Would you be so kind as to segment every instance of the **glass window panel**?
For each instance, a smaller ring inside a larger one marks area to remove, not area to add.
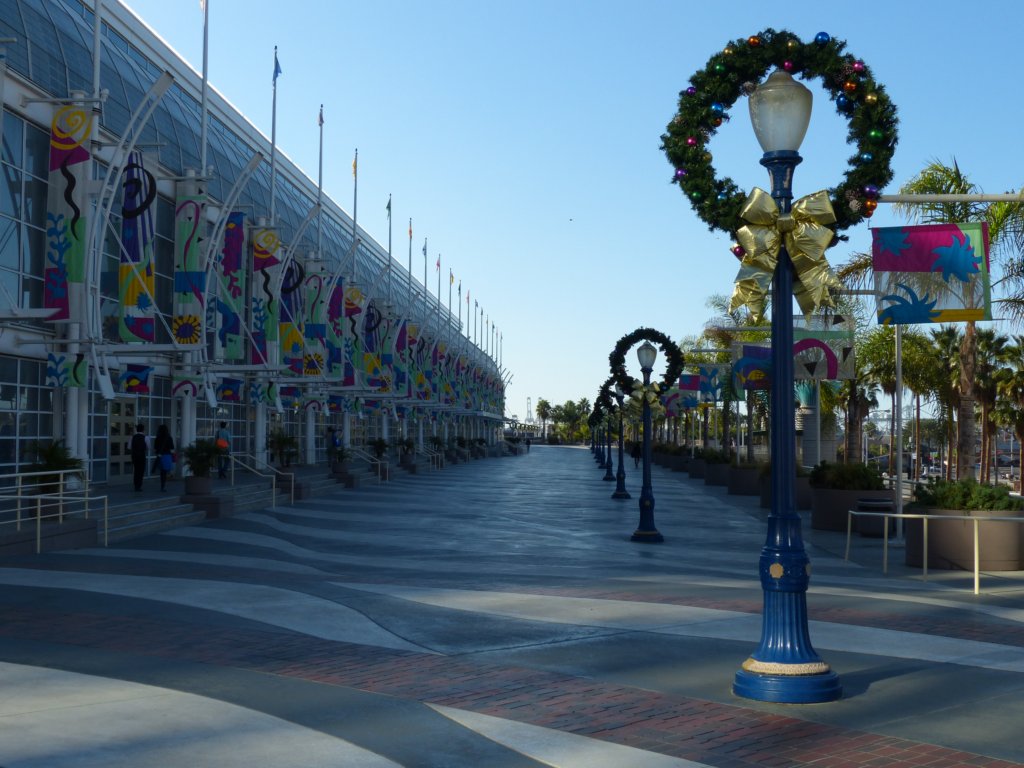
[[[17,219],[21,219],[21,173],[9,165],[3,165],[1,169],[3,178],[0,182],[0,213]]]
[[[20,367],[20,379],[22,386],[38,386],[45,381],[44,366],[39,363],[26,360],[22,360]]]
[[[0,308],[7,309],[13,308],[19,289],[19,281],[17,273],[4,269],[0,269]]]
[[[156,210],[155,227],[157,235],[162,238],[173,239],[174,235],[174,203],[168,198],[161,195],[157,197],[156,206]]]
[[[22,166],[23,152],[23,143],[25,122],[4,110],[3,115],[3,130],[2,161],[18,167]]]
[[[27,175],[24,186],[24,215],[27,222],[35,227],[44,228],[46,224],[47,194],[47,181]]]
[[[52,436],[54,433],[52,412],[41,412],[39,415],[39,432],[40,436]],[[47,392],[40,398],[42,399],[51,397],[51,394]]]
[[[22,288],[21,305],[24,307],[30,307],[39,308],[43,306],[43,299],[44,281],[39,278],[27,276],[22,276]]]
[[[0,268],[19,269],[19,250],[20,241],[19,232],[20,226],[12,219],[0,216]]]
[[[42,278],[44,269],[46,243],[44,230],[29,227],[22,230],[22,251],[21,270],[33,276]]]
[[[41,129],[31,124],[26,124],[25,133],[25,160],[24,167],[27,172],[39,178],[48,179],[49,152],[49,131]]]

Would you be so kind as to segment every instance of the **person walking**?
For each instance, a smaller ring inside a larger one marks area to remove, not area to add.
[[[638,468],[640,461],[642,457],[642,451],[640,443],[634,443],[631,450],[631,457],[634,460],[635,468]]]
[[[226,421],[221,421],[215,437],[215,443],[217,447],[221,452],[218,458],[218,476],[221,480],[226,478],[231,450],[231,436]]]
[[[169,473],[173,470],[174,464],[174,442],[166,425],[162,423],[158,428],[154,442],[154,451],[159,462],[160,480],[160,490],[166,493],[166,484]]]
[[[143,479],[145,472],[147,455],[148,451],[147,440],[144,430],[144,425],[140,423],[136,425],[136,430],[130,441],[130,451],[133,468],[133,473],[134,491],[142,491]]]

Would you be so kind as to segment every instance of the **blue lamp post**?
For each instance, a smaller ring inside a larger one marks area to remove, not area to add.
[[[772,282],[772,357],[770,442],[772,465],[772,489],[766,541],[759,559],[759,573],[764,595],[761,643],[735,675],[733,691],[736,695],[756,700],[789,703],[816,703],[837,700],[843,693],[838,677],[812,648],[808,627],[806,602],[810,565],[801,537],[801,520],[794,507],[795,431],[793,402],[792,311],[793,265],[784,246],[780,251]],[[779,208],[781,230],[791,209],[793,170],[802,161],[798,151],[809,124],[812,98],[811,92],[785,72],[775,71],[748,99],[753,128],[764,153],[760,163],[768,169],[772,187],[771,194]]]
[[[605,415],[606,433],[606,446],[604,467],[606,471],[602,479],[605,481],[614,481],[612,451],[612,428],[611,413]]]
[[[631,497],[625,487],[624,452],[623,419],[623,391],[617,383],[614,389],[618,408],[619,421],[618,428],[618,459],[616,475],[616,490],[612,493],[611,498],[616,499],[630,499]]]
[[[640,515],[638,527],[632,535],[631,541],[659,543],[665,540],[654,524],[654,512],[655,502],[651,486],[651,441],[652,421],[650,404],[644,396],[642,403],[643,438],[642,449],[642,485],[639,503]],[[650,386],[650,378],[657,355],[657,348],[645,341],[638,349],[638,357],[643,375],[644,388]]]

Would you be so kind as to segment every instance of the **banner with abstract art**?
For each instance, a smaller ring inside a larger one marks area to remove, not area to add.
[[[190,178],[178,182],[175,211],[174,270],[174,298],[171,321],[171,331],[174,342],[183,345],[198,345],[204,336],[206,277],[203,249],[206,243],[204,214],[205,196],[195,179]]]
[[[680,376],[678,388],[680,392],[680,396],[679,407],[683,409],[692,409],[697,407],[700,403],[700,374],[684,374]]]
[[[365,349],[364,340],[366,317],[364,313],[370,298],[358,286],[350,282],[346,284],[344,295],[344,370],[342,386],[362,388],[366,386],[366,378],[364,354]]]
[[[327,302],[325,276],[321,271],[307,273],[304,285],[303,322],[304,345],[303,350],[303,373],[307,376],[323,377],[327,371]]]
[[[279,332],[280,362],[294,375],[303,375],[304,359],[304,335],[302,327],[304,316],[304,296],[305,268],[296,260],[292,258],[284,269],[280,290]]]
[[[750,343],[737,342],[733,344],[732,349],[733,360],[732,369],[734,381],[734,388],[738,390],[761,390],[769,388],[772,356],[770,344]]]
[[[229,378],[225,377],[220,379],[216,388],[216,395],[218,400],[224,402],[236,403],[241,402],[244,382],[241,378]]]
[[[293,410],[298,409],[302,404],[302,392],[300,388],[296,386],[281,386],[279,389],[279,394],[282,406],[286,409]]]
[[[700,365],[699,370],[700,381],[699,386],[700,403],[715,403],[723,400],[723,389],[726,384],[726,379],[729,374],[729,367],[725,365]]]
[[[872,230],[872,260],[877,298],[877,315],[879,324],[918,324],[991,320],[991,298],[989,264],[989,237],[987,223],[969,223],[877,228]]]
[[[249,328],[252,339],[248,363],[275,367],[279,359],[277,343],[279,339],[280,297],[275,294],[275,287],[281,276],[282,261],[278,258],[281,245],[278,233],[274,229],[262,227],[252,230],[252,278],[250,296],[250,317]]]
[[[138,364],[128,364],[121,373],[119,379],[125,393],[138,394],[150,394],[149,380],[154,368],[150,366]]]
[[[119,337],[125,343],[153,343],[155,339],[154,271],[154,258],[155,238],[154,207],[157,191],[155,177],[145,169],[141,152],[135,151],[130,154],[122,176],[122,220],[118,275],[119,317]]]
[[[344,286],[342,278],[334,282],[328,282],[328,288],[325,344],[327,357],[326,365],[328,381],[344,382]]]
[[[84,353],[78,353],[72,358],[69,354],[49,352],[47,358],[45,386],[64,388],[77,388],[84,387],[86,383],[88,370],[88,363]]]
[[[197,398],[203,385],[203,379],[201,375],[197,374],[191,374],[183,370],[175,370],[172,375],[172,382],[171,393],[173,397],[183,398]]]
[[[54,310],[50,321],[66,321],[81,318],[84,290],[88,204],[87,195],[91,169],[91,156],[88,149],[92,128],[91,109],[77,105],[63,105],[55,110],[51,123],[48,174],[43,307]]]
[[[392,393],[394,374],[393,366],[396,337],[395,327],[396,322],[383,311],[379,302],[374,299],[369,301],[363,314],[362,335],[363,357],[362,369],[364,373],[366,386],[381,393]]]
[[[245,260],[246,246],[245,214],[241,212],[231,212],[228,217],[224,232],[224,242],[220,259],[217,265],[217,309],[219,320],[217,340],[224,361],[244,362],[246,358],[242,322],[247,292],[247,276]]]
[[[395,352],[393,362],[393,391],[398,397],[405,398],[410,397],[409,359],[410,355],[408,343],[408,321],[401,321],[397,330],[395,344]]]
[[[793,337],[794,379],[848,380],[856,377],[854,348],[855,318],[851,315],[833,314],[806,318],[802,315],[794,317]]]

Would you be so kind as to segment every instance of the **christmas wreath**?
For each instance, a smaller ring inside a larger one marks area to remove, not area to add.
[[[666,371],[662,379],[661,389],[668,389],[676,386],[684,366],[684,357],[678,346],[665,334],[650,328],[639,328],[620,339],[611,353],[609,359],[612,380],[628,393],[634,389],[637,381],[627,374],[625,358],[626,353],[640,341],[649,341],[659,346],[667,361]]]
[[[804,43],[790,31],[767,29],[755,35],[730,42],[690,79],[690,86],[679,94],[679,110],[662,137],[662,149],[675,170],[673,182],[678,184],[701,219],[712,228],[734,235],[743,224],[739,214],[747,198],[747,191],[740,190],[730,178],[717,178],[706,143],[729,118],[729,110],[741,95],[750,95],[772,67],[805,79],[820,78],[838,112],[849,124],[847,141],[856,148],[842,181],[827,191],[835,210],[837,233],[872,215],[877,205],[878,192],[894,177],[890,165],[897,141],[897,110],[864,61],[844,52],[846,44],[821,31],[811,43]]]

